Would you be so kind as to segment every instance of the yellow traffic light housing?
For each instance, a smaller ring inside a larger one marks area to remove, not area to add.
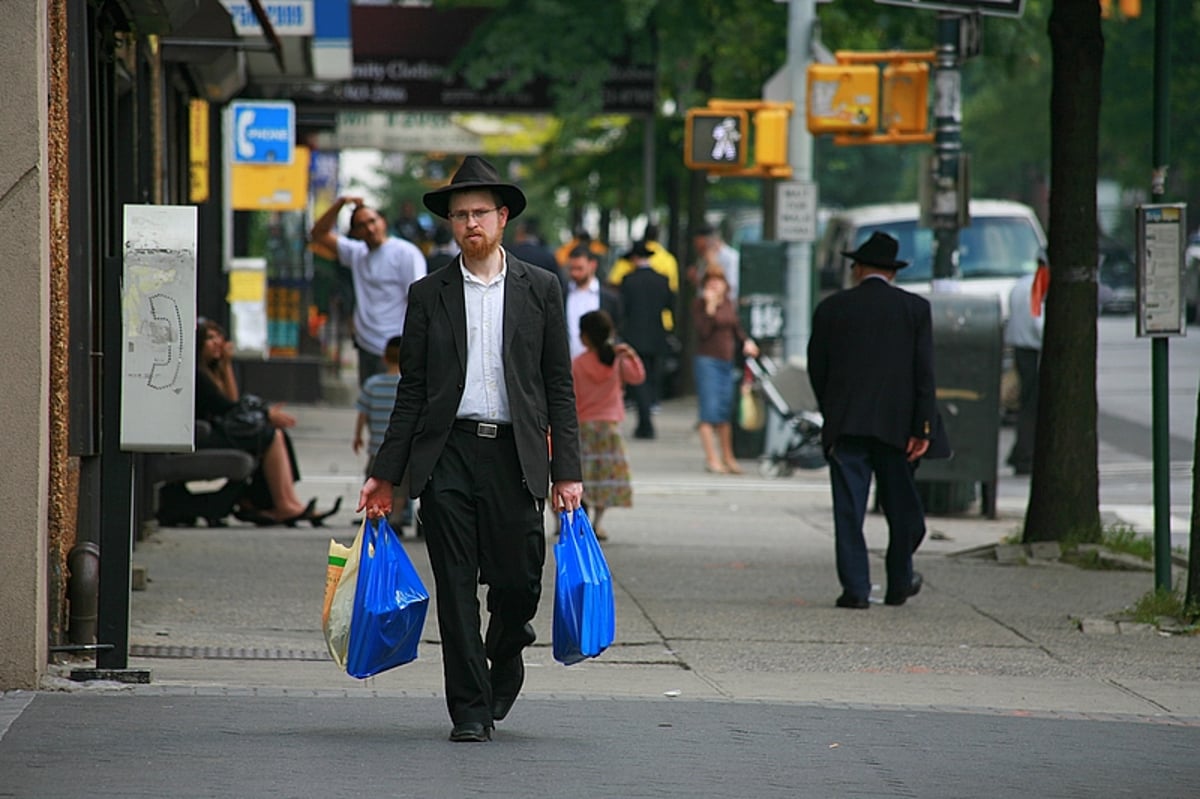
[[[690,169],[739,169],[745,167],[749,142],[748,114],[743,110],[717,110],[709,109],[690,109],[686,115],[685,138],[685,163]]]
[[[712,174],[726,176],[788,178],[792,172],[788,157],[788,124],[794,107],[792,103],[767,101],[711,99],[705,108],[689,109],[686,115],[684,153],[684,161],[689,168],[706,170]],[[753,111],[753,128],[749,123]]]
[[[835,64],[811,64],[807,70],[807,122],[809,131],[816,135],[832,133],[836,145],[931,143],[935,136],[928,131],[928,80],[929,66],[936,54],[932,51],[910,52],[860,52],[838,51]],[[879,63],[888,65],[883,69],[881,85]]]
[[[768,108],[756,111],[754,115],[754,159],[757,167],[785,167],[790,165],[788,154],[788,126],[791,113],[790,104],[788,108]]]
[[[882,127],[890,133],[925,133],[928,127],[928,86],[929,64],[921,62],[890,63],[883,71],[883,112]]]
[[[873,133],[877,127],[877,120],[879,71],[877,66],[866,64],[811,64],[807,70],[807,129],[815,135],[831,133]]]

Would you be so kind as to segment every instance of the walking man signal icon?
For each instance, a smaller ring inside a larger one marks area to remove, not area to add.
[[[736,162],[738,158],[738,143],[742,137],[737,120],[728,116],[715,126],[712,132],[713,145],[711,153],[713,161],[723,161]]]

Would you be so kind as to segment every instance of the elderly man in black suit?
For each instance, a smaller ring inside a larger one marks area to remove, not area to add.
[[[856,287],[827,297],[815,310],[808,350],[809,377],[824,418],[822,436],[831,478],[834,511],[837,572],[843,591],[836,601],[837,607],[868,609],[871,584],[863,526],[872,474],[877,482],[878,498],[888,521],[889,543],[885,559],[887,576],[886,605],[901,605],[920,590],[923,579],[912,569],[912,556],[925,535],[924,513],[914,480],[915,463],[928,451],[937,424],[932,337],[932,316],[929,302],[892,284],[896,271],[908,265],[896,259],[898,244],[895,238],[877,231],[855,251],[842,253],[851,260]]]
[[[626,275],[620,285],[620,295],[623,315],[619,328],[622,338],[635,349],[645,365],[647,377],[640,385],[629,387],[637,406],[638,421],[633,436],[639,439],[655,439],[651,408],[660,398],[664,362],[670,351],[668,336],[663,323],[663,310],[674,311],[674,294],[670,288],[668,278],[652,268],[649,260],[653,254],[644,241],[637,241],[625,256],[635,265],[633,271]]]
[[[556,511],[579,509],[583,491],[577,419],[560,284],[555,275],[509,256],[501,246],[505,224],[524,210],[527,201],[518,187],[501,181],[494,167],[482,158],[469,155],[446,187],[424,194],[426,208],[451,222],[461,257],[412,286],[401,354],[404,369],[389,427],[359,498],[359,508],[375,519],[390,512],[392,486],[411,468],[411,492],[421,499],[420,513],[434,576],[452,742],[490,741],[494,724],[508,714],[524,682],[522,650],[536,639],[531,622],[538,607],[545,556],[544,505],[548,494]],[[481,638],[477,585],[487,584],[488,625]]]

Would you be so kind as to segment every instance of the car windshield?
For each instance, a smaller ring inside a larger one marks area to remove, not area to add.
[[[1036,256],[1041,246],[1034,229],[1027,220],[1017,217],[975,217],[970,226],[959,230],[959,265],[962,278],[1018,277],[1036,271]],[[897,222],[865,226],[857,231],[856,247],[866,241],[874,232],[881,231],[893,236],[899,243],[899,259],[910,261],[910,265],[897,273],[896,281],[901,283],[927,281],[933,277],[933,230],[920,228],[914,220]]]

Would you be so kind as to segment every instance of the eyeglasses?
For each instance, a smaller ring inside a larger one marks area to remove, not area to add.
[[[475,209],[467,211],[458,211],[449,213],[448,218],[453,222],[461,224],[465,223],[469,220],[477,222],[481,222],[490,214],[499,210],[499,206],[485,209]]]

